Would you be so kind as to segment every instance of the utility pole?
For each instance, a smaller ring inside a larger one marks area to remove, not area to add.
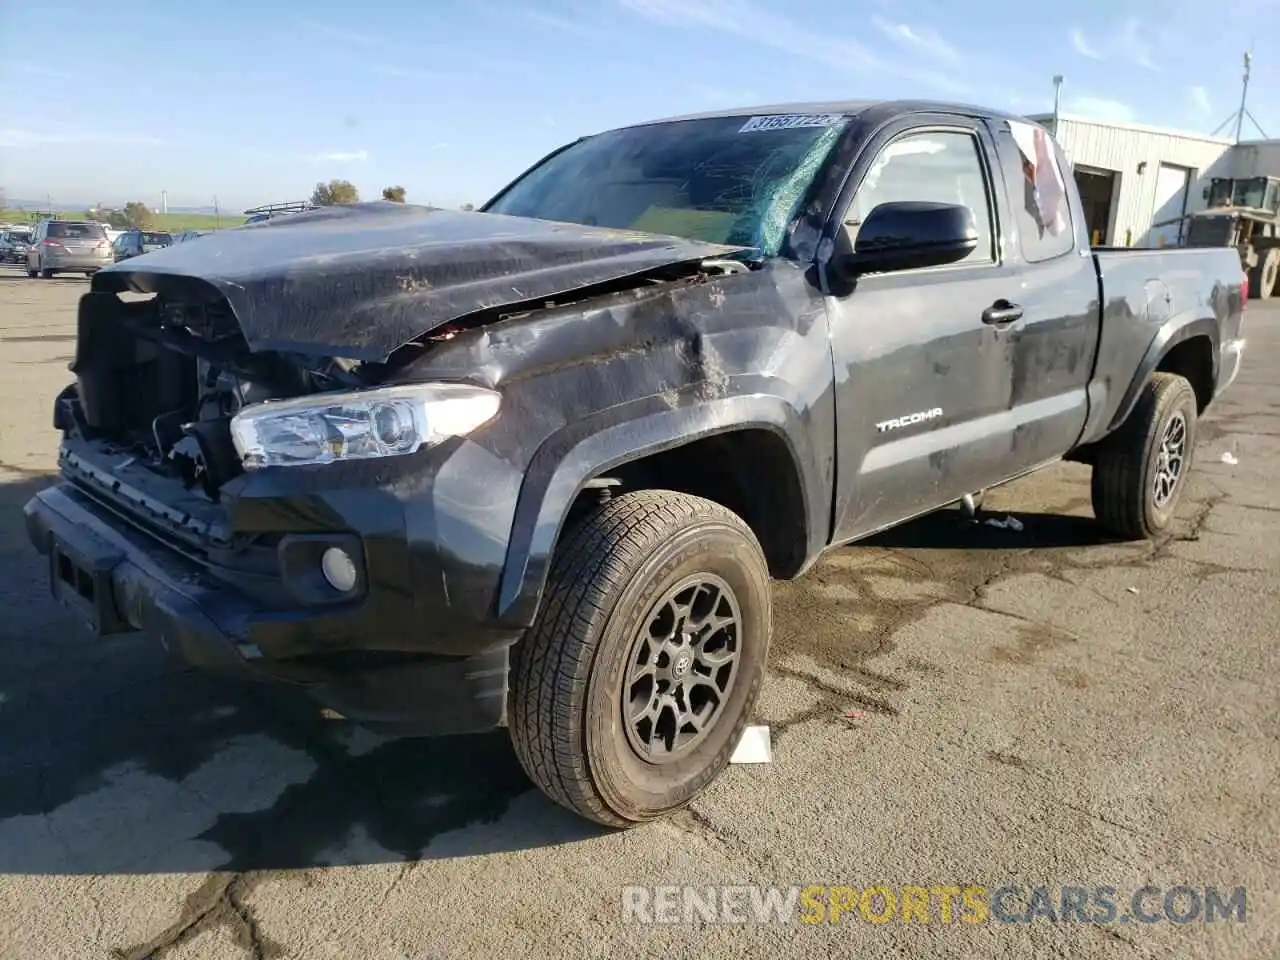
[[[1064,76],[1060,74],[1054,76],[1053,80],[1055,91],[1054,96],[1053,119],[1053,134],[1056,138],[1059,134],[1058,127],[1059,123],[1061,96],[1061,88],[1064,81]]]
[[[1251,122],[1264,139],[1268,138],[1266,133],[1247,107],[1247,98],[1251,67],[1251,53],[1246,51],[1243,58],[1244,62],[1244,68],[1240,108],[1220,124],[1211,135],[1216,136],[1233,121],[1235,122],[1234,141],[1237,145],[1241,142],[1243,123],[1246,118]]]
[[[1240,106],[1236,116],[1235,141],[1238,145],[1241,139],[1242,126],[1247,110],[1247,95],[1251,69],[1251,55],[1247,50],[1244,54],[1244,69],[1242,90]]]
[[[217,195],[213,195],[213,203],[215,211],[215,230],[220,229],[220,216],[219,205]]]

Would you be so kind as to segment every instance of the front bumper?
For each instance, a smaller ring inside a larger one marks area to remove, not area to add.
[[[401,635],[406,625],[383,622],[324,609],[281,610],[211,574],[202,564],[128,523],[70,484],[59,484],[37,493],[24,508],[29,538],[48,560],[51,590],[62,603],[79,612],[98,636],[143,631],[159,638],[166,650],[199,667],[223,674],[293,684],[345,717],[377,729],[409,736],[474,732],[499,726],[504,720],[508,670],[508,648],[521,632],[485,633],[469,655],[446,655],[407,648]]]

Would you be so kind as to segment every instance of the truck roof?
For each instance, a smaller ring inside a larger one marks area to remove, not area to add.
[[[736,107],[648,120],[624,126],[637,127],[674,121],[781,114],[845,114],[853,116],[874,110],[887,119],[893,116],[924,112],[953,113],[1035,123],[1026,117],[974,105],[932,100],[871,100],[867,99],[797,102]]]

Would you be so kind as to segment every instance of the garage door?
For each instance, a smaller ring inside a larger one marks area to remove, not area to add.
[[[1161,164],[1158,168],[1152,218],[1151,222],[1155,224],[1178,217],[1186,212],[1191,169],[1165,164]],[[1163,227],[1153,228],[1150,233],[1150,247],[1177,245],[1180,241],[1183,223],[1174,223]]]

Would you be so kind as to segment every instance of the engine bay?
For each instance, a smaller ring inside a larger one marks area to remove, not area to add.
[[[77,382],[59,397],[56,426],[95,443],[107,454],[129,454],[135,462],[217,503],[221,487],[243,471],[230,431],[231,417],[250,404],[367,384],[367,364],[274,352],[250,353],[225,301],[191,304],[160,299],[125,301],[113,294],[90,293],[81,305],[76,359],[71,367]]]

